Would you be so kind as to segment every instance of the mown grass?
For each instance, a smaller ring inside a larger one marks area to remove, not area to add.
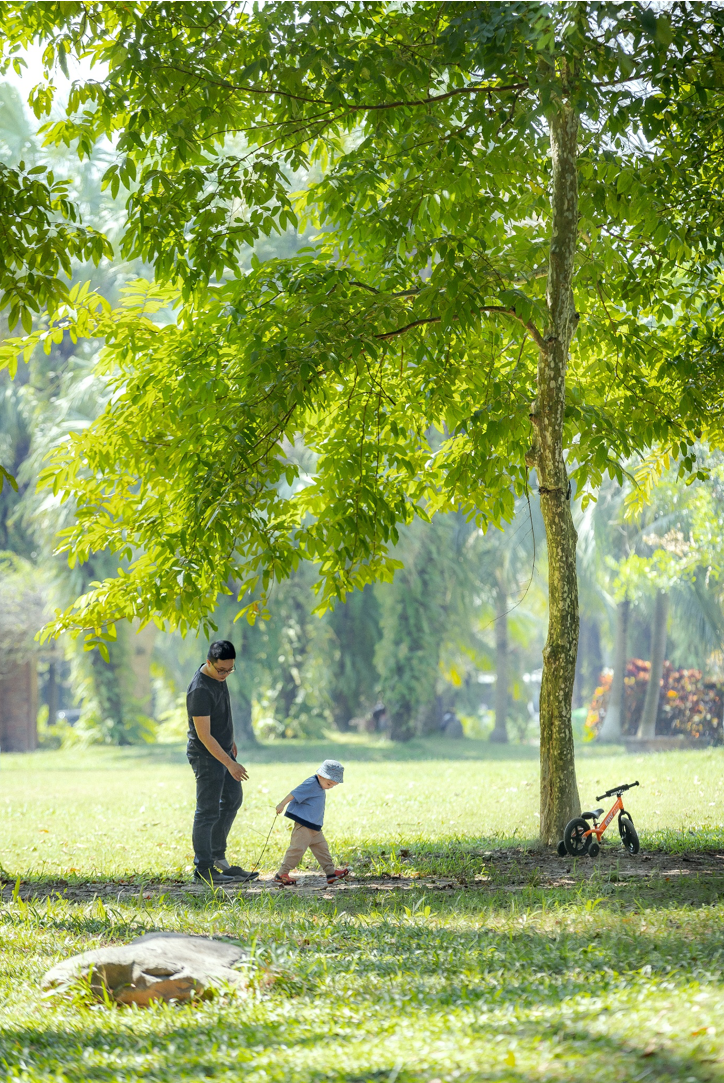
[[[403,747],[351,739],[345,742],[280,742],[245,755],[251,778],[245,786],[245,802],[230,839],[232,856],[249,866],[257,859],[274,816],[274,805],[299,781],[313,772],[325,755],[335,754],[346,765],[345,784],[329,794],[325,830],[338,860],[364,864],[373,871],[395,871],[401,847],[413,850],[419,871],[451,874],[458,855],[492,846],[534,840],[538,830],[538,751],[517,745],[502,750],[483,742],[415,741]],[[144,749],[96,748],[0,757],[0,862],[9,875],[69,877],[184,877],[191,865],[190,830],[194,799],[193,779],[181,746],[154,746]],[[724,748],[636,757],[584,748],[577,755],[581,798],[587,803],[613,784],[638,778],[642,786],[625,796],[645,845],[679,849],[724,846]],[[287,843],[290,823],[282,818],[276,825],[261,867],[274,869]]]
[[[723,881],[692,881],[677,885],[582,884],[573,894],[528,888],[513,898],[504,891],[486,896],[461,892],[449,898],[417,891],[375,901],[365,897],[300,899],[287,894],[230,900],[212,897],[175,904],[153,900],[107,906],[97,900],[77,907],[62,899],[34,905],[12,902],[0,909],[3,962],[0,990],[0,1060],[6,1079],[60,1083],[145,1080],[356,1081],[503,1080],[507,1081],[650,1080],[718,1080],[724,1078],[724,994],[721,971],[724,953]],[[252,946],[252,980],[246,996],[224,995],[198,1006],[158,1006],[148,1010],[109,1008],[42,996],[37,984],[46,967],[65,955],[154,928],[226,936]]]
[[[724,1081],[724,876],[654,877],[643,883],[600,872],[568,888],[511,887],[498,878],[482,889],[435,892],[416,885],[402,893],[341,892],[330,898],[283,893],[254,896],[143,894],[110,903],[107,898],[75,903],[62,898],[25,902],[19,896],[0,905],[0,1078],[28,1083],[119,1083],[216,1079],[265,1083],[499,1081],[507,1083],[618,1080]],[[347,766],[346,785],[330,794],[327,831],[341,857],[355,856],[362,872],[389,869],[404,847],[425,870],[449,874],[475,865],[484,846],[532,840],[536,829],[536,763],[532,749],[493,751],[466,741],[458,749],[430,741],[412,746],[409,760],[377,743],[284,748],[285,763],[266,747],[248,759],[252,777],[234,845],[234,856],[253,857],[274,802],[333,748]],[[193,795],[190,772],[178,747],[145,751],[104,749],[2,758],[0,765],[1,864],[14,876],[172,877],[189,863],[188,834]],[[197,1006],[157,1006],[149,1010],[110,1008],[41,994],[41,974],[62,957],[151,930],[181,931],[237,939],[251,950],[250,985],[244,996],[225,993]],[[721,845],[723,750],[640,757],[582,752],[578,765],[582,794],[588,797],[630,777],[642,780],[629,803],[647,847]],[[280,836],[264,865],[272,868],[284,839]]]

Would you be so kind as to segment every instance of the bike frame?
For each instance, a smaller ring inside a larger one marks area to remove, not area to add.
[[[581,837],[586,838],[595,835],[599,844],[603,834],[617,812],[624,812],[624,807],[621,793],[619,794],[614,804],[602,822],[598,825],[593,826]]]

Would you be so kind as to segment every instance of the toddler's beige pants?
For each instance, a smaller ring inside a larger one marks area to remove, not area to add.
[[[285,855],[279,870],[280,873],[288,873],[299,865],[307,849],[309,848],[327,876],[333,873],[335,868],[326,840],[321,830],[316,831],[295,822],[293,828],[289,847]]]

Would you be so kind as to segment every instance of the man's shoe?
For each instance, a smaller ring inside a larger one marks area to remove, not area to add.
[[[259,875],[258,871],[247,871],[237,865],[230,865],[230,866],[222,868],[223,874],[231,878],[235,881],[248,882],[257,879]]]
[[[194,880],[205,883],[208,886],[214,886],[234,882],[234,878],[230,876],[218,869],[213,867],[208,869],[204,869],[196,868],[194,872]]]
[[[226,857],[216,858],[214,862],[215,866],[224,874],[236,881],[249,881],[258,878],[259,872],[248,872],[238,865],[230,865]]]
[[[349,874],[349,868],[342,869],[335,869],[333,873],[327,876],[327,884],[331,885],[342,879],[346,878]]]
[[[297,881],[286,873],[277,873],[274,878],[274,882],[283,886],[296,886]]]

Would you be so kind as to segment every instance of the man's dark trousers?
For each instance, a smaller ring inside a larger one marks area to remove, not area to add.
[[[199,870],[207,870],[214,866],[215,860],[225,857],[228,834],[243,800],[241,783],[233,778],[225,766],[210,754],[189,754],[188,758],[196,778],[196,809],[194,818],[192,839],[195,856],[194,863]]]

